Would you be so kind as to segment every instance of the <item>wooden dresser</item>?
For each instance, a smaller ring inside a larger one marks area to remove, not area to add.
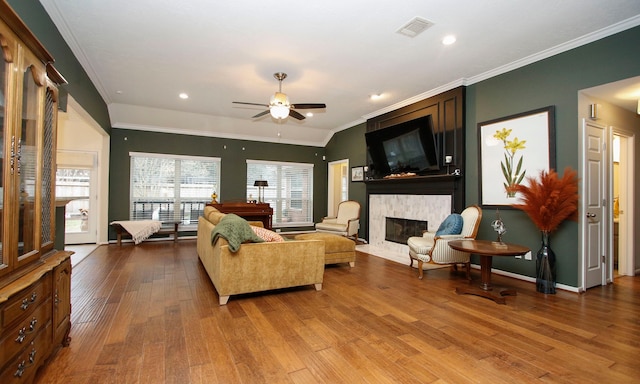
[[[273,210],[268,203],[229,202],[226,202],[224,203],[208,203],[207,205],[212,206],[221,212],[226,213],[233,213],[249,221],[261,221],[266,229],[272,229],[272,222]]]
[[[59,347],[69,344],[71,302],[71,252],[55,250],[55,191],[58,85],[63,84],[65,79],[53,68],[53,59],[6,2],[0,0],[0,51],[2,55],[0,66],[0,143],[3,149],[0,153],[0,252],[0,383],[32,383],[37,371]]]

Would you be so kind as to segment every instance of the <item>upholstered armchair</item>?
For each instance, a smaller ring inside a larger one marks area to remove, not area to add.
[[[470,281],[470,254],[452,249],[448,244],[448,241],[466,239],[475,239],[482,216],[482,210],[478,205],[468,206],[461,214],[452,214],[445,219],[436,232],[424,232],[422,237],[417,236],[408,238],[410,265],[412,267],[414,259],[418,261],[418,275],[419,279],[423,279],[423,263],[444,264],[451,264],[455,269],[460,264],[464,264],[466,269],[466,276]]]
[[[316,231],[336,234],[348,237],[353,236],[357,242],[358,235],[360,211],[360,204],[356,201],[348,200],[339,203],[336,217],[326,217],[322,219],[322,222],[315,224]]]

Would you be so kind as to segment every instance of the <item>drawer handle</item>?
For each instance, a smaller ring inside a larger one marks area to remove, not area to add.
[[[18,377],[18,378],[22,377],[25,371],[29,366],[33,365],[35,361],[35,357],[37,352],[35,348],[33,348],[31,352],[29,354],[29,364],[27,365],[26,361],[22,360],[18,365],[16,372],[14,373],[14,377]]]
[[[25,310],[32,304],[37,300],[37,293],[35,292],[34,291],[29,299],[26,298],[22,300],[21,309],[24,310]]]
[[[29,329],[28,333],[26,327],[22,327],[18,333],[18,337],[14,340],[18,343],[22,343],[26,337],[26,335],[34,332],[36,328],[38,321],[35,317],[33,317],[29,325]]]
[[[26,328],[24,327],[20,329],[18,333],[18,337],[14,340],[18,343],[22,343],[24,340],[26,336]]]
[[[31,321],[29,327],[30,332],[33,332],[35,329],[38,322],[38,321],[34,316]]]
[[[24,360],[18,364],[18,366],[17,370],[14,374],[14,377],[22,377],[26,368],[26,363]]]

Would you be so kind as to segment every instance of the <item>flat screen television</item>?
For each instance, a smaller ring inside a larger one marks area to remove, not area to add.
[[[374,179],[383,178],[391,174],[412,173],[423,175],[439,171],[438,154],[431,114],[423,117],[392,126],[366,133],[365,138],[367,146],[368,165],[367,177]]]

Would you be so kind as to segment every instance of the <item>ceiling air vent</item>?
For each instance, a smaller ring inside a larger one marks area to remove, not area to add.
[[[428,20],[419,17],[415,17],[415,18],[411,20],[396,31],[398,33],[412,38],[418,35],[427,29],[434,25],[434,23]]]

